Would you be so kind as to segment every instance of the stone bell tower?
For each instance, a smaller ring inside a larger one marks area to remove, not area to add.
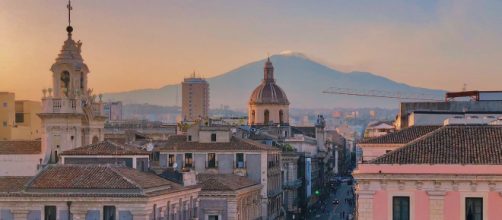
[[[42,111],[39,115],[42,121],[42,148],[45,152],[45,156],[42,162],[44,164],[58,162],[58,155],[63,151],[86,145],[104,140],[104,122],[106,118],[104,117],[103,106],[100,95],[98,101],[96,96],[88,86],[88,79],[89,70],[81,55],[81,41],[75,42],[72,38],[73,27],[71,26],[70,13],[72,9],[70,1],[68,4],[68,20],[69,24],[66,29],[67,33],[67,39],[65,40],[62,48],[50,70],[52,71],[52,88],[44,89],[42,101]]]

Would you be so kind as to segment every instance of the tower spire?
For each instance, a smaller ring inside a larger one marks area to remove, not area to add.
[[[267,60],[264,67],[264,81],[268,82],[272,82],[274,81],[274,77],[273,74],[274,68],[271,61],[270,60],[270,56],[268,56]]]
[[[67,8],[68,10],[68,25],[66,29],[68,33],[69,36],[71,36],[71,31],[72,33],[73,29],[71,25],[71,10],[73,9],[71,5],[71,0],[68,0]]]

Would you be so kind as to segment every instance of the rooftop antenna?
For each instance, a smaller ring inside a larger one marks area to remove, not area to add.
[[[462,87],[462,91],[465,91],[463,92],[467,91],[467,85],[465,82]]]

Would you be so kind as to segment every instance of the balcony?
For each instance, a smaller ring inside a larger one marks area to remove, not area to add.
[[[247,176],[247,161],[236,161],[238,162],[233,161],[233,173],[236,175],[243,176]]]
[[[76,99],[66,98],[56,98],[48,97],[42,99],[43,113],[83,113],[80,100]]]
[[[295,189],[300,188],[302,184],[302,180],[298,179],[294,179],[296,180],[287,181],[283,183],[283,188],[286,189]]]
[[[216,169],[220,166],[218,166],[218,161],[206,161],[205,166],[206,169]]]
[[[282,192],[282,188],[279,187],[279,188],[271,190],[267,192],[267,197],[269,198],[277,196],[280,194],[282,194],[283,190]]]

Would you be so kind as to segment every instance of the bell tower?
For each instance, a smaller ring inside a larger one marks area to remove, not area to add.
[[[82,43],[79,41],[75,42],[72,37],[73,28],[71,25],[71,0],[67,3],[68,15],[67,38],[64,42],[61,50],[50,69],[52,73],[52,88],[44,89],[42,100],[42,111],[39,115],[42,121],[42,148],[45,154],[42,164],[53,163],[57,163],[61,152],[67,150],[104,140],[103,132],[105,120],[101,95],[97,96],[87,86],[89,70],[81,55],[81,51]]]

